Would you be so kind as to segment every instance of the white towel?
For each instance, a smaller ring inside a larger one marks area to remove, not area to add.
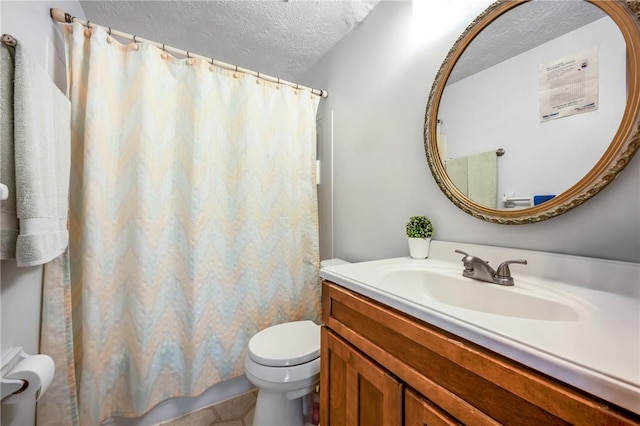
[[[447,139],[446,135],[442,134],[438,134],[436,135],[436,139],[438,150],[439,156],[443,163],[444,163],[447,158]]]
[[[14,100],[13,117],[16,211],[19,222],[19,234],[17,238],[15,253],[18,266],[29,266],[47,263],[61,254],[68,245],[67,219],[70,164],[70,102],[54,84],[44,69],[26,53],[19,41],[15,49],[15,65],[13,94]],[[2,145],[12,142],[2,139]]]
[[[447,174],[452,182],[458,189],[462,193],[465,195],[468,195],[468,156],[451,159],[446,160],[446,168]]]
[[[468,194],[469,198],[484,206],[491,208],[497,208],[497,156],[495,150],[468,156]]]
[[[19,233],[19,227],[17,216],[15,189],[14,147],[13,124],[13,90],[14,68],[14,48],[0,42],[0,181],[9,188],[9,198],[0,202],[0,259],[15,259],[17,238]]]
[[[486,207],[493,208],[497,208],[497,157],[495,151],[486,152],[447,160],[446,164],[446,168],[449,178],[459,191],[474,201]]]

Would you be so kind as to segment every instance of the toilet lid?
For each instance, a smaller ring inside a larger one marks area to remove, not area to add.
[[[280,324],[270,327],[259,332],[251,338],[248,345],[249,353],[249,358],[259,364],[267,366],[291,366],[305,363],[320,357],[320,326],[310,321],[299,321]]]

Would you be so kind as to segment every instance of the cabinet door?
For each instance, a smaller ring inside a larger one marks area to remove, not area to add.
[[[320,418],[322,426],[387,426],[402,425],[402,397],[403,385],[379,366],[367,358],[325,327],[323,327],[321,337],[321,413]]]
[[[457,420],[429,401],[410,389],[405,390],[405,426],[455,426],[462,425]]]

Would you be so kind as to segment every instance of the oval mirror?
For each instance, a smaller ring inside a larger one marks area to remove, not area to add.
[[[424,131],[427,162],[439,187],[454,204],[475,217],[495,223],[518,224],[537,222],[556,216],[580,205],[603,189],[628,164],[640,145],[640,5],[634,2],[581,0],[559,1],[532,0],[528,1],[498,0],[477,17],[454,44],[436,76],[427,104]]]

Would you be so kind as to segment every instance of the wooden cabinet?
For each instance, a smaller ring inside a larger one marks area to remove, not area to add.
[[[411,389],[407,389],[405,392],[404,422],[408,425],[433,426],[456,426],[461,424],[454,418],[430,401]]]
[[[402,399],[403,385],[387,372],[359,352],[333,333],[323,328],[321,334],[321,370],[327,373],[323,381],[325,388],[329,391],[321,393],[321,405],[323,409],[320,416],[323,425],[342,426],[350,425],[369,426],[400,426],[402,421]]]
[[[352,425],[453,425],[457,424],[478,425],[640,425],[640,417],[452,334],[325,280],[323,284],[323,320],[321,364],[321,421],[323,426]]]

